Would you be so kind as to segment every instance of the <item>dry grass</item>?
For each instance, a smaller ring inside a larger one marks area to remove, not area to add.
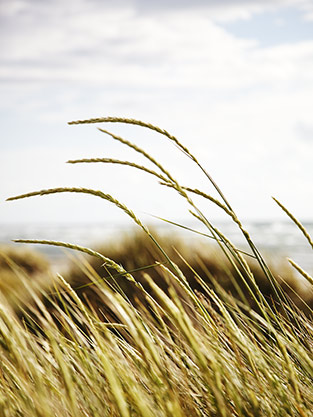
[[[8,417],[21,415],[32,416],[173,416],[311,416],[313,407],[312,379],[313,375],[313,328],[309,317],[296,308],[288,285],[295,285],[292,281],[283,285],[277,274],[271,271],[224,195],[195,157],[173,136],[158,127],[132,119],[104,118],[82,122],[117,122],[133,124],[156,131],[170,140],[197,165],[215,188],[220,197],[217,204],[238,226],[250,248],[249,257],[238,249],[216,228],[191,199],[195,191],[181,185],[159,162],[154,164],[168,179],[167,184],[189,204],[192,215],[205,225],[216,243],[214,256],[201,253],[191,253],[189,248],[177,242],[164,242],[146,227],[130,209],[111,196],[100,191],[71,188],[42,190],[10,198],[16,199],[59,192],[83,192],[103,198],[124,211],[140,228],[144,234],[136,237],[135,243],[126,242],[117,250],[100,249],[96,251],[63,242],[33,241],[27,242],[53,244],[80,251],[99,259],[103,266],[83,260],[67,280],[57,274],[53,290],[34,290],[30,282],[25,285],[25,276],[15,264],[11,264],[12,270],[31,299],[28,310],[20,311],[24,320],[20,320],[9,305],[0,304],[0,415]],[[123,143],[144,155],[140,149],[124,139]],[[198,196],[206,194],[199,190]]]

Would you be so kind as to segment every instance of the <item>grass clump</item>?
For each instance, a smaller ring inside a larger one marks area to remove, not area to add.
[[[21,302],[25,305],[32,302],[32,297],[27,289],[31,281],[31,286],[35,291],[35,287],[48,287],[51,274],[49,262],[41,255],[29,249],[14,247],[11,245],[0,245],[0,295],[2,302],[17,310],[21,307]]]
[[[156,131],[171,141],[198,166],[219,195],[218,200],[201,191],[180,184],[169,171],[137,145],[101,129],[105,133],[141,154],[155,166],[155,171],[131,162],[108,159],[82,159],[71,163],[88,162],[120,163],[147,172],[179,194],[189,205],[191,215],[204,225],[224,260],[215,271],[208,257],[198,255],[196,262],[186,247],[163,242],[158,236],[149,230],[131,210],[112,196],[101,191],[72,187],[41,190],[10,198],[10,200],[62,192],[91,194],[113,204],[131,218],[144,234],[137,237],[135,245],[124,245],[124,253],[105,250],[97,251],[70,243],[37,240],[19,241],[60,246],[88,254],[99,260],[101,265],[81,260],[79,273],[74,270],[68,280],[57,274],[52,289],[33,290],[31,283],[26,287],[32,300],[28,307],[17,313],[4,305],[0,309],[0,414],[7,416],[25,415],[34,416],[223,416],[310,416],[313,405],[312,383],[313,371],[311,309],[307,306],[306,316],[290,296],[297,290],[289,283],[285,284],[268,266],[221,190],[194,156],[173,136],[166,131],[144,122],[121,118],[104,118],[76,122],[72,124],[109,122],[128,123]],[[194,193],[217,205],[238,226],[247,242],[249,254],[236,247],[216,228],[192,199]]]

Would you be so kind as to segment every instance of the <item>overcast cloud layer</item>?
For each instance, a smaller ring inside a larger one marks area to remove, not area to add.
[[[273,194],[284,201],[298,217],[311,219],[313,200],[312,182],[313,128],[313,6],[311,0],[250,1],[148,1],[140,0],[111,2],[83,0],[69,1],[20,1],[0,2],[0,73],[2,133],[1,137],[0,174],[5,180],[0,191],[1,199],[13,194],[40,188],[63,185],[92,186],[117,194],[133,208],[166,216],[185,216],[186,211],[180,210],[175,199],[166,207],[162,204],[161,191],[155,187],[149,201],[140,198],[140,190],[150,190],[151,177],[141,179],[134,171],[106,167],[66,166],[62,162],[74,156],[117,156],[121,159],[134,156],[101,136],[92,126],[83,128],[66,126],[67,120],[108,115],[119,115],[139,118],[159,124],[181,138],[199,157],[219,183],[242,217],[258,219],[277,217],[281,215],[269,197]],[[85,220],[89,200],[54,200],[58,206],[51,205],[51,197],[45,197],[50,201],[5,203],[1,205],[2,222],[27,221]],[[140,130],[114,126],[114,130],[130,135],[130,140],[136,138],[176,171],[184,183],[198,186],[201,179],[167,144]],[[95,220],[103,220],[103,205],[93,206]],[[282,41],[270,42],[277,30]],[[257,32],[257,23],[264,25],[264,33]],[[294,40],[288,28],[291,22],[295,35]],[[213,192],[208,184],[202,183],[208,192]],[[244,35],[238,35],[236,31],[245,29]],[[78,201],[82,210],[74,209]],[[212,208],[212,217],[219,214]],[[265,33],[268,42],[262,41]]]

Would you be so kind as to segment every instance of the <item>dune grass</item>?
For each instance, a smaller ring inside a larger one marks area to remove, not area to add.
[[[178,193],[189,205],[191,215],[207,228],[207,232],[231,268],[234,284],[239,289],[235,298],[218,282],[218,277],[194,270],[185,258],[185,262],[198,286],[196,290],[182,269],[154,235],[128,207],[102,191],[72,187],[41,190],[9,198],[9,200],[66,192],[91,194],[113,204],[131,218],[162,255],[164,261],[142,271],[142,279],[138,281],[136,274],[98,251],[68,243],[36,240],[18,240],[18,242],[47,244],[66,247],[99,258],[112,279],[114,274],[134,285],[138,295],[135,303],[119,285],[112,288],[111,279],[106,279],[88,263],[82,261],[80,268],[93,284],[92,288],[97,296],[97,303],[87,296],[80,295],[76,287],[59,274],[55,278],[53,291],[41,289],[35,291],[31,283],[25,285],[26,276],[20,272],[17,264],[11,263],[11,269],[22,282],[32,301],[22,315],[3,302],[0,309],[0,414],[6,416],[179,416],[310,416],[313,409],[313,357],[312,353],[313,329],[310,318],[297,308],[268,266],[221,190],[194,156],[173,136],[166,131],[141,121],[110,117],[70,123],[127,123],[154,130],[171,141],[198,166],[219,195],[219,200],[201,191],[180,184],[170,172],[138,146],[103,129],[99,129],[147,158],[155,167],[155,171],[131,162],[106,159],[68,161],[72,163],[118,163],[149,173],[165,186]],[[193,194],[199,195],[216,205],[236,223],[246,240],[251,252],[245,254],[215,227],[192,199]],[[248,261],[251,257],[258,266],[261,273],[271,287],[274,299],[270,299],[262,292]],[[160,286],[151,271],[159,269],[166,283],[166,290]],[[304,227],[290,215],[303,233]]]

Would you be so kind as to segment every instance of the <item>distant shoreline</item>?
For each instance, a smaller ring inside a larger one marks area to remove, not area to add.
[[[135,228],[129,225],[123,224],[110,225],[106,223],[70,224],[49,224],[0,224],[0,244],[13,244],[12,239],[19,238],[57,240],[88,246],[95,248],[107,243],[111,240],[122,239],[124,235],[131,234]],[[313,256],[312,251],[305,239],[295,225],[288,221],[264,221],[246,222],[245,225],[257,247],[261,250],[266,258],[270,257],[273,261],[282,260],[288,256],[292,258],[311,274],[313,270]],[[35,249],[47,257],[53,268],[65,267],[68,262],[66,258],[66,251],[52,246],[32,245]],[[219,222],[214,223],[237,247],[244,250],[248,249],[240,231],[233,223]],[[173,233],[185,240],[197,240],[197,234],[166,224],[160,226],[151,226],[160,233]],[[306,222],[304,224],[309,233],[313,236],[313,222]],[[213,240],[201,237],[202,241],[213,244]],[[186,224],[192,228],[193,224]]]

